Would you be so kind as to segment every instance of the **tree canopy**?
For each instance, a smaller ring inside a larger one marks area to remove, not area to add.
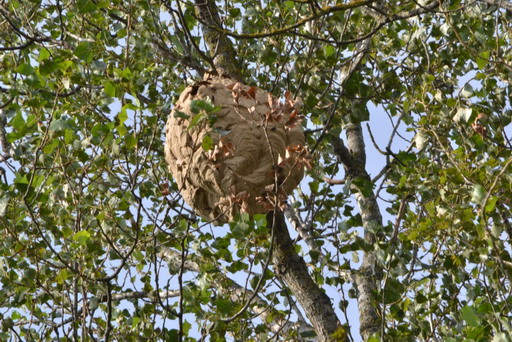
[[[158,0],[8,0],[0,3],[0,336],[1,340],[80,341],[380,341],[511,341],[512,332],[512,175],[512,107],[512,4],[506,0],[409,0],[405,1],[341,0]],[[243,214],[236,220],[219,228],[200,218],[184,203],[163,158],[165,121],[185,86],[201,80],[205,72],[216,72],[283,97],[286,92],[304,103],[302,123],[312,164],[304,180],[282,208],[252,217]]]

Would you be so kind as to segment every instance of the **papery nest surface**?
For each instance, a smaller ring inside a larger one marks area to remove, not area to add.
[[[172,175],[185,201],[202,217],[216,224],[231,222],[238,213],[263,214],[273,209],[274,205],[280,205],[299,183],[303,177],[305,164],[309,166],[309,158],[304,147],[305,141],[299,111],[302,105],[301,99],[293,99],[290,92],[286,90],[283,102],[266,91],[253,86],[248,86],[227,77],[210,77],[187,88],[182,92],[169,117],[166,126],[165,157]]]

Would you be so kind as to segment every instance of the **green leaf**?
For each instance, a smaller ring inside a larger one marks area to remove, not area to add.
[[[486,205],[485,207],[485,211],[488,213],[492,212],[495,208],[498,198],[495,196],[491,196],[488,200]]]
[[[81,245],[85,245],[87,241],[88,240],[89,240],[91,236],[89,232],[84,230],[78,232],[73,236],[73,240],[77,242]]]
[[[465,98],[469,98],[473,96],[474,94],[474,90],[471,84],[467,83],[466,83],[460,92],[461,96]]]
[[[132,135],[127,135],[125,138],[126,147],[129,149],[130,149],[134,148],[137,144],[137,138]]]
[[[364,105],[357,105],[352,109],[351,114],[352,120],[355,122],[361,122],[368,121],[370,117],[370,114],[367,107]]]
[[[67,279],[68,277],[68,273],[66,268],[60,270],[56,278],[57,282],[57,283],[62,285]]]
[[[95,3],[91,0],[77,0],[77,5],[79,13],[90,13],[96,10],[97,7],[96,7]]]
[[[94,45],[92,43],[88,42],[81,42],[77,47],[74,52],[74,55],[78,57],[80,59],[87,62],[91,62],[93,57],[93,49]]]
[[[128,118],[127,109],[126,111],[126,106],[123,106],[117,116],[119,120],[119,124],[122,125],[125,123]]]
[[[285,0],[284,5],[287,9],[293,9],[295,5],[293,1],[286,1]]]
[[[55,71],[59,69],[60,65],[60,64],[49,60],[45,60],[39,67],[39,72],[40,70],[41,75],[46,76],[51,74]]]
[[[323,53],[326,58],[330,57],[331,56],[336,53],[336,49],[331,45],[325,45],[323,48]]]
[[[208,151],[212,149],[214,144],[213,140],[209,135],[205,135],[202,140],[202,146],[203,150]]]
[[[109,126],[105,124],[99,123],[100,124],[96,124],[91,130],[91,132],[92,136],[97,137],[103,136],[109,133],[110,131],[110,130]]]
[[[43,152],[46,154],[50,154],[59,146],[60,142],[60,140],[58,139],[51,139],[49,143],[45,144],[43,148]]]
[[[21,112],[17,112],[15,116],[11,119],[10,123],[9,123],[12,128],[17,131],[22,131],[25,127],[26,124]]]
[[[16,70],[19,73],[23,75],[28,76],[32,74],[34,70],[32,66],[30,64],[26,63],[21,63]]]
[[[50,132],[51,131],[58,132],[64,130],[65,128],[69,128],[69,126],[66,121],[67,120],[61,119],[57,119],[53,121],[52,121],[49,127]]]
[[[370,179],[362,177],[358,177],[353,179],[352,183],[357,186],[359,190],[363,195],[363,196],[368,198],[373,196],[373,184]]]
[[[238,8],[230,8],[229,11],[229,15],[234,18],[235,18],[241,15],[241,10]]]
[[[486,195],[486,192],[483,186],[477,184],[473,186],[473,189],[471,201],[478,204],[481,204],[484,199]]]
[[[180,335],[178,330],[176,329],[170,329],[167,333],[167,339],[171,342],[177,342],[181,339],[179,339],[179,335]]]
[[[173,116],[176,118],[189,119],[189,116],[183,112],[179,111],[180,110],[175,110]]]
[[[226,315],[227,315],[232,312],[232,310],[234,306],[232,301],[223,299],[219,299],[215,301],[215,305],[218,309],[221,314]]]
[[[206,114],[201,113],[199,114],[194,115],[190,121],[188,128],[189,130],[195,127],[202,121],[206,118]]]
[[[130,69],[130,68],[126,67],[128,68],[125,68],[122,72],[122,77],[126,79],[127,80],[131,80],[133,77],[133,75]]]
[[[490,51],[487,50],[480,53],[476,60],[477,65],[480,70],[483,70],[485,67],[489,62]]]
[[[28,185],[28,179],[26,175],[16,174],[16,176],[14,182],[15,184],[19,184]]]
[[[73,64],[73,62],[68,60],[66,60],[61,62],[60,62],[59,66],[61,71],[64,72],[66,72]]]
[[[127,132],[127,129],[125,125],[123,124],[119,124],[121,125],[116,126],[116,128],[120,136],[125,136]]]
[[[5,194],[1,194],[3,195],[0,198],[0,217],[6,216],[5,215],[9,202],[9,196],[8,198]]]
[[[401,297],[405,288],[403,284],[401,282],[394,278],[388,278],[385,290],[384,291],[384,300],[386,304],[394,303],[394,302],[398,301]]]
[[[77,139],[77,137],[73,130],[69,129],[65,129],[64,136],[64,141],[66,144],[70,144]]]
[[[171,45],[173,48],[177,53],[182,54],[184,51],[184,49],[180,39],[175,35],[171,35],[170,38],[172,44]]]
[[[42,62],[50,57],[50,53],[49,50],[44,47],[39,50],[38,62]]]
[[[461,315],[463,320],[470,326],[474,327],[478,327],[479,325],[479,318],[477,314],[474,311],[472,307],[465,305],[461,310],[462,315]]]
[[[202,109],[208,113],[212,113],[217,111],[220,110],[220,107],[214,107],[212,103],[202,100],[192,100],[190,104],[190,109],[193,113],[197,114],[201,112]]]
[[[116,34],[117,34],[117,38],[122,38],[126,37],[128,33],[126,29],[122,28],[123,29],[118,30]]]
[[[454,117],[453,118],[454,121],[458,123],[465,122],[469,122],[473,112],[471,108],[461,107],[460,109],[459,107]]]
[[[107,96],[111,97],[115,97],[116,95],[116,86],[111,82],[106,82],[104,85],[104,92]]]

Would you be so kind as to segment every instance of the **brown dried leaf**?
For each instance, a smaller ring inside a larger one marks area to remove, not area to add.
[[[483,138],[487,137],[487,128],[479,124],[473,123],[472,126],[473,129],[476,133],[480,134]]]
[[[160,192],[163,196],[169,195],[170,193],[170,188],[168,182],[159,184],[159,188]]]
[[[289,130],[292,129],[303,121],[303,116],[299,115],[297,110],[295,110],[289,117],[289,118],[285,124],[285,128]]]
[[[279,109],[275,109],[270,111],[265,114],[265,121],[268,123],[278,122],[282,120],[283,114]]]
[[[480,123],[480,119],[482,119],[486,117],[485,114],[481,113],[479,113],[475,120],[471,125],[471,126],[476,133],[480,134],[483,138],[487,137],[487,128]]]
[[[282,106],[282,111],[287,114],[292,113],[290,112],[294,109],[291,101],[285,101],[285,102]]]
[[[227,136],[225,136],[220,139],[219,143],[215,145],[212,149],[207,152],[207,156],[209,160],[215,161],[219,161],[225,158],[226,157],[233,156],[234,148],[233,144],[230,142]]]
[[[256,98],[256,96],[257,88],[255,86],[251,86],[247,92],[248,95],[254,99]]]
[[[292,145],[286,146],[286,150],[292,154],[299,153],[303,152],[305,150],[303,145],[299,144],[294,144],[296,145]]]
[[[234,150],[234,146],[233,145],[229,140],[227,136],[223,136],[220,140],[218,146],[222,149],[223,153],[225,156],[229,156],[233,155]]]

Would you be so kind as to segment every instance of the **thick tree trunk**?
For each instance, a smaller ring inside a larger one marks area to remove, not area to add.
[[[370,250],[364,254],[362,263],[355,277],[356,285],[358,292],[358,304],[360,319],[360,333],[365,341],[373,334],[378,333],[381,325],[381,321],[379,313],[379,306],[376,300],[375,294],[379,287],[379,282],[382,277],[382,271],[377,259],[375,252]],[[348,148],[344,146],[342,139],[336,139],[333,144],[336,153],[345,166],[347,179],[361,178],[370,181],[370,178],[365,168],[366,158],[366,153],[361,124],[349,124],[345,128],[347,138]],[[356,194],[356,199],[363,223],[365,242],[372,246],[378,241],[378,232],[382,230],[382,218],[375,195],[365,196],[360,190]]]
[[[219,75],[225,74],[235,79],[242,81],[241,71],[236,57],[236,53],[230,40],[224,35],[211,28],[213,27],[217,27],[221,28],[221,22],[215,1],[209,0],[196,0],[196,13],[203,23],[203,37],[209,49],[210,56],[212,56],[216,71]]]
[[[309,273],[305,262],[296,252],[294,246],[290,237],[283,213],[279,212],[278,213],[270,212],[267,216],[267,224],[274,235],[274,239],[272,259],[274,267],[274,271],[287,285],[300,304],[314,328],[321,341],[329,341],[332,334],[341,326],[335,313],[330,299],[318,286],[312,279]]]

